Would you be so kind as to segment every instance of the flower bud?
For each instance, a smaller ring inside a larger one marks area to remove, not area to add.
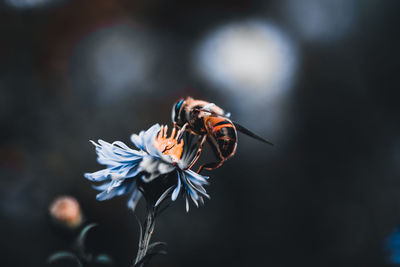
[[[56,222],[64,226],[71,228],[75,228],[81,225],[82,221],[82,216],[80,206],[78,201],[74,197],[68,196],[62,196],[55,199],[51,204],[49,208],[49,212],[52,219]]]

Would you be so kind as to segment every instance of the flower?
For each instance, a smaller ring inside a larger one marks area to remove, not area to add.
[[[82,221],[82,216],[80,206],[78,201],[74,197],[68,196],[62,196],[55,199],[51,204],[49,208],[49,212],[52,219],[60,224],[71,228],[75,228],[81,225]]]
[[[184,134],[182,139],[179,138],[181,133],[174,128],[173,129],[170,137],[167,137],[168,126],[162,126],[155,124],[146,131],[139,132],[139,135],[133,134],[130,139],[138,149],[131,149],[122,142],[118,141],[111,143],[100,140],[97,143],[90,141],[95,145],[99,163],[108,167],[93,173],[85,173],[84,176],[91,181],[105,183],[93,187],[102,192],[97,195],[96,199],[100,201],[127,194],[132,194],[128,202],[128,207],[134,210],[143,193],[146,193],[143,188],[149,188],[156,179],[162,177],[174,182],[174,184],[164,191],[153,204],[157,207],[167,196],[171,195],[171,200],[175,201],[180,193],[186,198],[186,210],[189,211],[189,197],[198,207],[198,202],[203,203],[203,197],[210,198],[203,186],[207,184],[208,177],[200,175],[189,169],[196,157],[198,146],[198,142],[194,143],[192,134]]]

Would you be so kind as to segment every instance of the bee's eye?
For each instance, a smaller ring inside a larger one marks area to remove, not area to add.
[[[182,98],[181,100],[177,102],[174,106],[172,110],[172,121],[174,122],[178,122],[180,114],[180,110],[184,101]]]
[[[179,112],[179,111],[184,101],[182,98],[176,105],[175,110],[178,114]]]

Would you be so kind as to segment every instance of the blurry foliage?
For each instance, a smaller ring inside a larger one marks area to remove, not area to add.
[[[75,262],[76,266],[83,267],[90,266],[94,266],[113,265],[113,261],[109,255],[105,254],[100,254],[94,255],[87,252],[85,246],[85,242],[88,232],[93,228],[98,225],[93,223],[86,226],[82,229],[73,246],[71,251],[60,251],[56,252],[50,256],[48,258],[47,262],[50,264],[55,263],[59,261],[68,261]]]

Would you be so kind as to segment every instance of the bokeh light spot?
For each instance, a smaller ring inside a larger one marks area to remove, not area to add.
[[[48,5],[52,5],[60,3],[65,0],[4,0],[4,3],[10,7],[18,9],[26,9],[43,7]]]
[[[288,20],[290,25],[294,28],[297,33],[303,40],[308,41],[330,42],[337,41],[344,37],[351,29],[355,22],[356,18],[356,0],[337,0],[333,1],[329,0],[305,0],[301,1],[295,0],[285,0],[282,4],[284,16]]]
[[[142,29],[139,30],[130,25],[120,24],[115,25],[100,29],[85,37],[78,45],[73,57],[71,68],[73,74],[73,78],[79,89],[86,90],[91,90],[98,101],[109,101],[116,100],[130,93],[144,91],[144,86],[149,78],[150,72],[155,54],[150,40],[150,36],[146,30]]]
[[[201,75],[216,86],[231,92],[235,92],[239,91],[251,93],[257,93],[258,97],[273,97],[283,93],[288,89],[293,77],[296,57],[293,45],[288,37],[277,27],[272,24],[257,20],[249,20],[251,21],[237,22],[223,26],[208,35],[201,44],[196,52],[196,67]]]

